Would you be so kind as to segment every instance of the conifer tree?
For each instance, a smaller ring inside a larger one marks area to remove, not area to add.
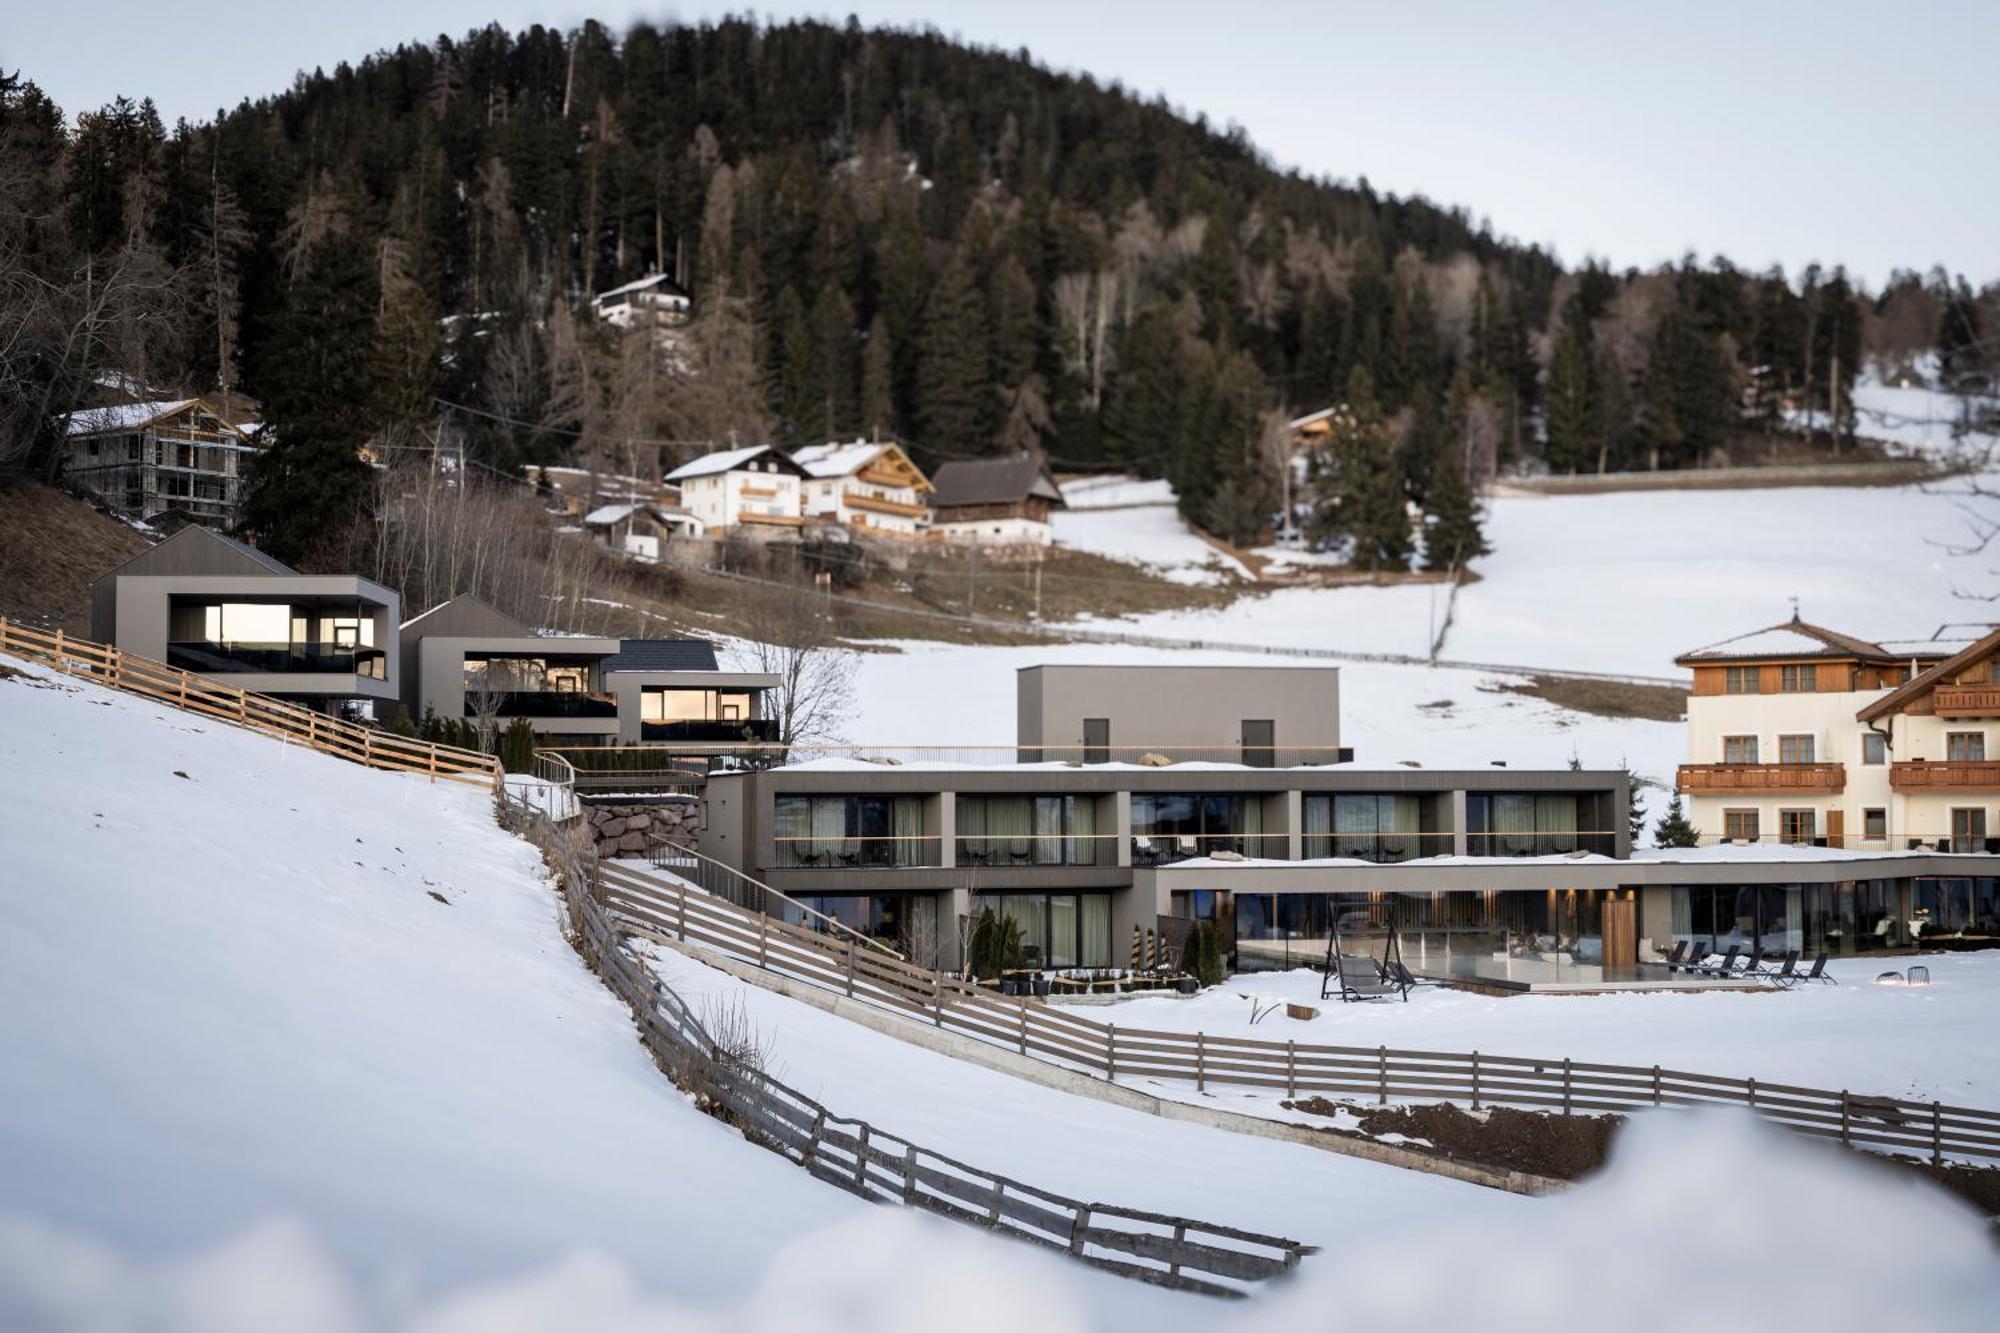
[[[955,251],[937,280],[924,309],[917,373],[917,420],[921,441],[947,452],[981,452],[988,441],[981,428],[987,420],[987,327],[983,301],[966,255]]]
[[[893,393],[893,345],[891,332],[886,316],[878,312],[871,322],[862,351],[859,399],[859,429],[870,438],[895,434],[897,427]]]
[[[1680,793],[1676,791],[1671,797],[1665,812],[1654,828],[1654,839],[1656,847],[1669,848],[1689,848],[1697,846],[1699,842],[1698,832],[1687,818]]]
[[[1592,467],[1597,455],[1595,432],[1597,423],[1592,380],[1592,351],[1587,327],[1574,302],[1563,318],[1550,366],[1546,404],[1547,462],[1552,472],[1572,474]]]
[[[1467,468],[1462,448],[1449,448],[1435,479],[1426,513],[1424,532],[1424,564],[1427,569],[1459,570],[1490,550],[1485,540],[1478,502],[1467,477]]]

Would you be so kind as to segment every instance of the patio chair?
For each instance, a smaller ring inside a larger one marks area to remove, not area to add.
[[[1745,976],[1754,976],[1762,974],[1762,964],[1764,957],[1764,951],[1761,944],[1754,946],[1741,972]]]
[[[1825,970],[1829,955],[1824,950],[1817,954],[1810,971],[1797,975],[1797,980],[1809,982],[1822,982],[1826,984],[1835,984],[1834,980]]]
[[[1407,1003],[1407,987],[1387,980],[1373,958],[1363,956],[1341,955],[1337,958],[1342,1002],[1385,999],[1398,994]]]
[[[1665,966],[1670,972],[1678,970],[1684,959],[1689,945],[1689,941],[1678,941],[1668,954],[1655,961],[1660,965]]]

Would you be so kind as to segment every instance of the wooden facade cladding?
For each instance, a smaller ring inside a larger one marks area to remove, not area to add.
[[[1731,795],[1765,793],[1837,793],[1845,788],[1845,765],[1840,763],[1779,764],[1722,764],[1681,764],[1676,775],[1679,792],[1690,795]]]
[[[762,525],[786,527],[802,527],[806,521],[801,515],[767,514],[748,512],[743,512],[738,515],[737,522],[744,525]]]
[[[1011,518],[1023,518],[1038,522],[1048,522],[1052,511],[1051,503],[1040,496],[1032,496],[1020,501],[941,506],[935,507],[935,518],[937,522],[950,523]]]
[[[1893,790],[1907,792],[2000,792],[2000,761],[1908,761],[1891,764],[1890,785]]]
[[[1987,718],[2000,717],[2000,684],[1981,684],[1938,685],[1933,693],[1932,700],[1934,713],[1941,718]]]
[[[1905,674],[1901,669],[1862,664],[1853,659],[1808,658],[1776,662],[1705,664],[1694,667],[1692,693],[1696,696],[1722,696],[1727,694],[1726,673],[1731,668],[1756,670],[1758,677],[1757,694],[1836,693],[1885,688],[1899,683]],[[1788,666],[1812,666],[1816,677],[1813,691],[1784,690],[1783,669]]]

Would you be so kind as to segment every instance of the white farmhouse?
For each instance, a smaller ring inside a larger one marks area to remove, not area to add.
[[[901,447],[893,443],[859,441],[805,446],[791,456],[807,473],[803,486],[803,512],[807,518],[823,519],[868,532],[904,537],[917,537],[927,525],[930,510],[924,500],[934,487]]]
[[[667,475],[666,482],[679,486],[684,509],[710,531],[735,527],[798,528],[805,523],[802,507],[802,484],[807,474],[800,464],[773,446],[757,445],[711,453],[694,459]]]

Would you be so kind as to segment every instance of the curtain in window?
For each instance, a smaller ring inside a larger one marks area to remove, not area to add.
[[[1048,898],[1049,926],[1049,942],[1048,965],[1056,967],[1074,967],[1077,963],[1078,929],[1077,897],[1069,895],[1056,895]]]
[[[1335,856],[1374,860],[1379,843],[1379,806],[1374,796],[1336,796],[1334,800]]]
[[[858,855],[858,845],[848,835],[848,801],[841,797],[813,798],[811,802],[811,842],[804,845],[817,863],[847,863]]]
[[[1033,822],[1032,861],[1039,865],[1061,864],[1064,851],[1062,838],[1064,797],[1055,796],[1033,798]]]
[[[812,849],[806,840],[812,835],[812,803],[805,798],[783,797],[776,801],[774,829],[777,842],[777,858],[780,865],[793,866],[807,864],[806,856]]]
[[[1066,845],[1065,862],[1074,865],[1097,865],[1099,843],[1095,836],[1095,799],[1088,797],[1069,798],[1069,838]]]
[[[1692,921],[1693,916],[1690,889],[1683,887],[1674,887],[1671,892],[1671,934],[1676,941],[1690,938],[1693,930]]]
[[[1240,810],[1236,813],[1238,830],[1242,833],[1241,852],[1253,858],[1267,855],[1266,844],[1262,835],[1264,831],[1264,804],[1262,798],[1255,796],[1235,797]]]
[[[1396,835],[1385,839],[1382,854],[1384,860],[1403,860],[1421,854],[1421,824],[1420,801],[1416,796],[1383,796],[1380,801],[1378,824],[1383,832]]]
[[[1028,864],[1033,858],[1033,802],[1028,797],[991,797],[986,800],[986,827],[990,859],[997,864]]]
[[[1535,797],[1535,821],[1540,851],[1564,853],[1577,849],[1577,800],[1572,794]]]
[[[959,796],[955,803],[955,835],[958,839],[957,856],[960,865],[983,865],[989,857],[989,844],[987,838],[987,803],[982,799]]]
[[[1332,855],[1332,798],[1325,796],[1306,796],[1302,802],[1302,831],[1304,838],[1302,853],[1306,858],[1322,858]]]
[[[1109,966],[1111,962],[1111,900],[1109,895],[1091,894],[1080,898],[1080,934],[1079,963],[1084,966]]]
[[[922,799],[913,795],[893,798],[891,813],[894,855],[894,864],[900,866],[916,866],[924,863],[922,836],[923,830]]]
[[[1535,799],[1529,796],[1509,795],[1498,795],[1492,798],[1492,812],[1493,832],[1499,836],[1499,855],[1529,855],[1534,850],[1536,818]]]

